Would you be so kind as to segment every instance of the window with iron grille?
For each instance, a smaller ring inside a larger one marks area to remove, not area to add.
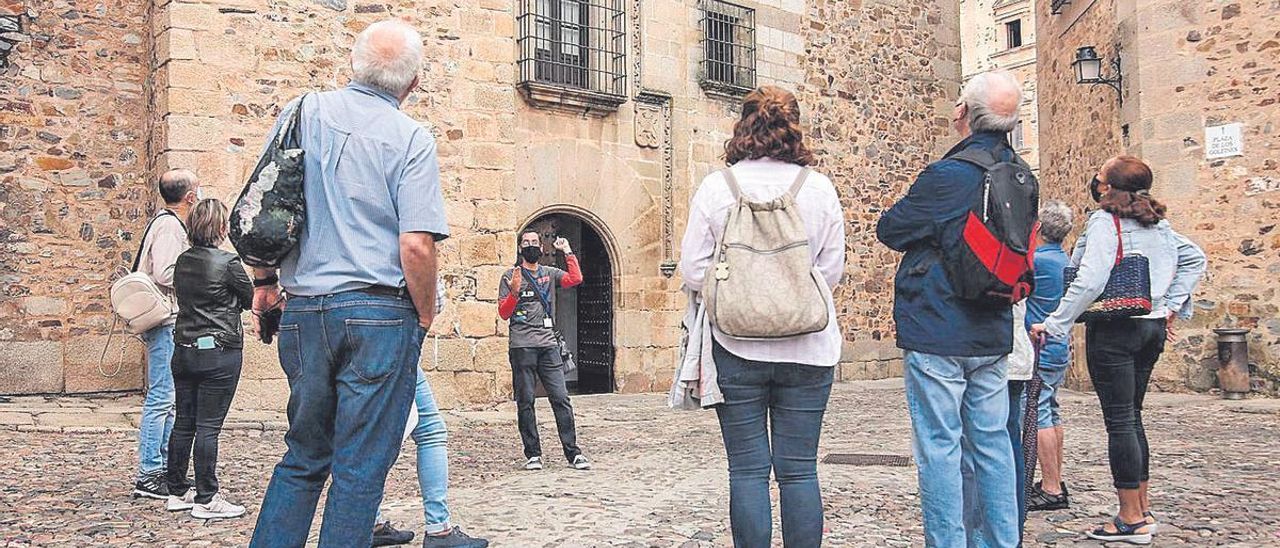
[[[517,19],[519,33],[518,44],[520,55],[518,63],[522,89],[527,92],[535,88],[564,88],[625,98],[625,14],[623,0],[520,0],[521,9]]]
[[[756,84],[755,10],[720,0],[701,0],[702,15],[701,22],[704,52],[700,73],[700,83],[704,89],[741,95],[755,88]]]

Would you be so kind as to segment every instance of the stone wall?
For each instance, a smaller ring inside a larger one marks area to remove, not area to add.
[[[892,321],[893,279],[900,256],[876,241],[875,226],[883,210],[900,198],[917,175],[929,162],[938,158],[955,140],[947,122],[960,85],[958,11],[956,2],[901,2],[827,0],[812,2],[805,32],[807,48],[805,85],[800,88],[801,103],[809,110],[810,136],[820,159],[819,166],[838,185],[847,220],[848,262],[845,279],[836,296],[846,341],[842,378],[883,378],[901,372],[901,354],[895,346]]]
[[[1182,327],[1182,340],[1168,349],[1154,379],[1159,387],[1205,389],[1214,386],[1216,353],[1212,327],[1250,327],[1251,360],[1259,365],[1259,379],[1275,390],[1280,352],[1280,298],[1271,282],[1280,271],[1280,240],[1273,230],[1280,220],[1277,175],[1280,122],[1280,86],[1274,68],[1280,60],[1280,4],[1263,0],[1191,3],[1159,0],[1105,0],[1078,3],[1059,16],[1048,14],[1048,0],[1038,2],[1042,33],[1040,60],[1043,177],[1051,195],[1067,197],[1081,208],[1090,205],[1084,185],[1106,158],[1126,151],[1150,162],[1156,174],[1155,194],[1169,205],[1173,226],[1200,244],[1210,257],[1210,272],[1196,294],[1196,319]],[[1105,87],[1089,89],[1076,85],[1070,64],[1077,46],[1096,45],[1103,56],[1112,59],[1118,50],[1123,58],[1124,104],[1119,106],[1115,91]],[[1237,122],[1244,123],[1245,156],[1211,161],[1205,159],[1205,127]]]
[[[195,169],[209,195],[232,201],[252,168],[262,142],[281,106],[300,93],[346,84],[349,48],[358,30],[387,17],[403,17],[423,33],[427,63],[420,88],[402,108],[429,127],[437,138],[452,237],[440,249],[450,302],[425,342],[422,363],[443,406],[498,401],[511,395],[505,324],[496,315],[497,283],[513,260],[516,230],[549,211],[581,218],[606,241],[613,267],[615,384],[620,392],[664,391],[669,386],[682,305],[679,276],[667,277],[660,268],[676,260],[690,196],[704,175],[723,166],[722,147],[738,115],[736,99],[703,91],[698,82],[701,32],[698,4],[690,0],[632,0],[627,3],[627,101],[615,111],[586,115],[536,106],[517,92],[515,1],[410,0],[393,6],[376,2],[332,0],[157,0],[151,26],[132,23],[139,38],[138,79],[153,71],[153,111],[137,110],[136,125],[152,119],[152,151],[137,147],[138,168],[126,186],[143,199],[110,202],[115,209],[150,198],[146,176],[174,166]],[[848,277],[838,296],[847,345],[840,378],[877,378],[901,374],[900,355],[892,345],[892,276],[898,257],[875,242],[873,229],[881,209],[899,197],[917,173],[951,143],[946,119],[959,84],[958,13],[954,0],[760,0],[736,2],[756,10],[758,80],[791,88],[799,95],[821,169],[836,181],[850,222]],[[282,408],[288,391],[272,348],[249,342],[237,406]],[[37,272],[29,267],[9,277],[25,286]],[[81,274],[107,280],[107,268],[96,264]],[[94,302],[103,319],[108,319],[101,287]],[[146,208],[123,223],[136,231]],[[62,391],[60,385],[0,391]],[[9,337],[27,344],[34,336],[26,332]],[[98,128],[103,121],[87,120],[78,127]],[[40,125],[23,119],[16,130]],[[45,366],[23,358],[30,370]],[[84,323],[85,314],[66,315]]]
[[[105,298],[113,270],[131,263],[141,228],[154,206],[147,170],[149,127],[147,80],[152,40],[147,30],[150,2],[131,0],[4,0],[0,2],[0,392],[78,392],[138,388],[141,377],[141,348],[132,341],[114,345],[107,359],[109,374],[120,360],[123,368],[113,378],[100,375],[96,366],[112,317]]]

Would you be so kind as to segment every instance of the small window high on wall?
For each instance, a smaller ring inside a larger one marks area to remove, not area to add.
[[[700,4],[702,13],[701,26],[704,53],[700,69],[700,84],[705,90],[738,95],[745,94],[756,87],[755,28],[754,10],[721,0],[701,0]]]
[[[1006,23],[1005,24],[1007,39],[1007,49],[1011,49],[1023,46],[1023,41],[1021,20],[1014,20]]]
[[[577,89],[618,96],[625,96],[625,30],[626,20],[623,0],[520,0],[520,11],[517,17],[520,79],[522,84],[532,83]]]
[[[1024,133],[1024,125],[1022,120],[1019,120],[1013,131],[1009,132],[1009,141],[1012,148],[1016,150],[1021,150],[1026,149]]]

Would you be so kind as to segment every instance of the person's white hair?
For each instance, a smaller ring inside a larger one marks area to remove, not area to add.
[[[1022,99],[1022,90],[1016,78],[1010,73],[1003,71],[989,71],[977,75],[970,79],[961,92],[960,99],[967,107],[969,127],[972,132],[990,131],[1007,133],[1014,130],[1017,125],[1019,117],[1019,109]]]
[[[1073,213],[1070,207],[1062,201],[1052,200],[1043,204],[1039,212],[1040,233],[1047,242],[1060,244],[1071,230],[1073,221]]]
[[[355,81],[398,96],[406,92],[420,71],[423,57],[422,39],[418,32],[406,23],[394,19],[373,23],[358,35],[352,50],[351,59]]]

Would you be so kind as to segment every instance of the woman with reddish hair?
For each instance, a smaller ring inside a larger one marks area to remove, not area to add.
[[[839,361],[842,339],[833,305],[829,303],[826,329],[807,334],[765,340],[734,338],[712,326],[712,355],[724,401],[717,410],[729,463],[731,528],[735,546],[742,548],[771,547],[772,527],[769,478],[772,471],[781,492],[782,537],[785,546],[803,548],[820,547],[823,533],[823,510],[816,468],[817,446],[833,379],[833,366]],[[809,169],[815,158],[804,142],[798,101],[791,92],[767,85],[746,95],[741,115],[725,148],[727,169],[710,174],[703,180],[691,202],[680,267],[686,287],[701,293],[730,210],[741,199],[756,203],[783,199],[790,191],[803,223],[812,264],[828,288],[833,290],[843,275],[845,256],[843,214],[835,188],[827,177]]]
[[[1140,158],[1120,155],[1106,162],[1091,184],[1101,208],[1091,216],[1071,261],[1079,270],[1057,307],[1043,322],[1032,326],[1032,334],[1047,333],[1053,337],[1065,337],[1075,321],[1100,297],[1116,266],[1118,254],[1145,256],[1149,262],[1151,312],[1142,316],[1090,321],[1086,325],[1086,359],[1090,376],[1102,408],[1107,433],[1110,468],[1120,507],[1116,518],[1088,533],[1089,538],[1149,545],[1157,527],[1148,495],[1149,477],[1149,452],[1141,411],[1150,376],[1172,332],[1171,325],[1175,318],[1191,318],[1193,305],[1190,298],[1206,267],[1205,255],[1195,244],[1173,231],[1166,218],[1167,208],[1150,194],[1154,178],[1151,170]]]

